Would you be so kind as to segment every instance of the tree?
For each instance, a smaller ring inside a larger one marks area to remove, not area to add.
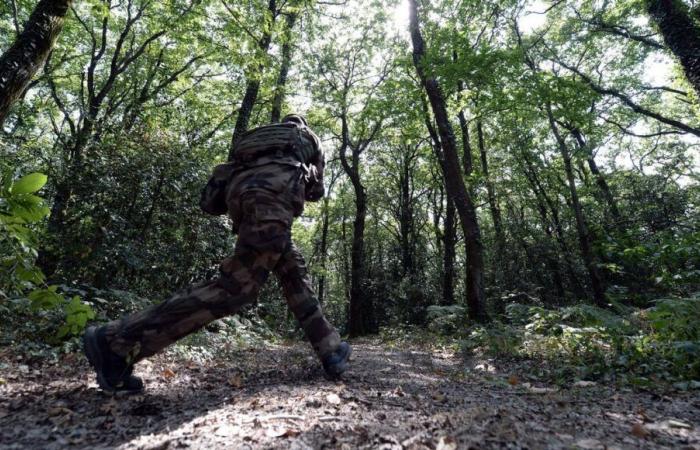
[[[35,75],[46,61],[57,38],[62,28],[65,17],[71,5],[72,0],[41,0],[36,6],[21,34],[17,36],[15,43],[0,56],[0,128],[5,121],[13,103],[23,96],[26,89]]]
[[[252,61],[248,68],[246,87],[245,92],[238,113],[228,155],[228,161],[232,160],[234,153],[234,147],[240,136],[247,131],[252,111],[257,100],[261,82],[262,73],[266,67],[265,61],[272,39],[275,23],[279,13],[276,0],[269,0],[267,8],[262,15],[262,19],[259,25],[261,31],[256,39],[257,48]],[[230,7],[227,2],[225,4],[232,17],[236,18],[241,15]],[[249,35],[255,38],[255,32],[244,25],[241,25]]]
[[[145,79],[131,78],[131,82],[139,80],[139,94],[135,96],[124,95],[122,81],[127,73],[149,55],[149,50],[180,20],[191,12],[194,3],[184,4],[181,9],[175,7],[168,25],[152,18],[147,8],[154,6],[147,0],[139,3],[129,0],[125,5],[105,4],[106,11],[100,9],[98,17],[93,16],[94,11],[73,10],[81,32],[87,42],[87,55],[86,68],[72,66],[62,70],[79,79],[79,88],[77,94],[70,90],[64,94],[56,78],[50,77],[47,81],[50,96],[63,119],[60,124],[54,121],[54,130],[65,166],[54,168],[54,196],[47,228],[51,235],[59,236],[67,230],[68,211],[76,189],[80,187],[80,181],[90,168],[89,159],[96,156],[86,154],[91,146],[99,141],[122,107],[126,117],[126,130],[130,129],[143,104],[154,98],[202,56],[195,56],[182,66],[165,75],[157,85],[153,86],[155,74]],[[48,276],[52,276],[62,259],[55,248],[49,244],[40,251],[39,264]],[[113,26],[118,29],[113,34]],[[113,9],[119,13],[113,15]]]
[[[700,96],[700,22],[697,17],[692,17],[688,7],[682,0],[646,0],[647,11],[659,28],[663,36],[666,45],[678,59],[682,66],[688,80],[695,90],[697,95]]]
[[[467,301],[469,308],[469,314],[472,319],[478,321],[486,321],[487,317],[485,307],[483,249],[480,231],[473,200],[466,188],[459,169],[459,161],[456,149],[456,142],[450,122],[444,97],[438,81],[426,74],[426,51],[424,42],[421,34],[418,13],[417,0],[410,0],[410,28],[413,45],[413,58],[415,67],[428,96],[435,118],[445,159],[443,168],[447,191],[453,199],[460,218],[467,248],[468,265],[467,274]]]
[[[274,91],[274,96],[272,104],[270,122],[273,123],[279,122],[281,116],[283,101],[284,100],[289,70],[292,62],[293,40],[293,33],[294,27],[299,15],[299,11],[295,10],[286,13],[286,21],[284,31],[281,53],[281,62],[278,76]]]

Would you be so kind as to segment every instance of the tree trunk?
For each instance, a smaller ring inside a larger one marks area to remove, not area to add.
[[[574,292],[581,292],[583,288],[574,269],[574,264],[571,257],[572,253],[569,248],[559,216],[559,212],[557,206],[547,192],[539,179],[537,172],[526,151],[521,152],[524,164],[523,169],[532,191],[541,209],[541,216],[546,230],[550,228],[550,224],[554,226],[554,232],[555,239],[559,246],[565,262],[569,280]],[[547,208],[551,213],[551,222],[547,217]]]
[[[326,268],[328,243],[329,225],[330,220],[329,215],[329,198],[327,194],[323,201],[322,216],[321,243],[320,241],[320,255],[321,275],[319,276],[318,287],[318,297],[319,303],[323,304],[325,294]]]
[[[443,290],[442,295],[443,304],[448,305],[455,304],[454,291],[455,267],[456,253],[455,249],[456,245],[456,238],[455,205],[451,198],[447,196],[446,214],[444,223],[443,244],[444,251],[443,258],[443,281],[442,286]]]
[[[72,2],[71,0],[41,0],[34,9],[23,31],[17,38],[13,44],[0,58],[0,127],[4,122],[11,107],[22,95],[34,76],[46,60],[62,28],[66,14]]]
[[[495,190],[489,174],[488,162],[484,139],[483,126],[481,120],[477,120],[477,133],[482,172],[487,190],[487,199],[489,204],[492,220],[494,227],[496,242],[495,261],[497,273],[495,278],[499,283],[506,281],[503,276],[507,270],[507,262],[505,258],[505,252],[506,246],[505,235],[503,230],[501,212],[495,192]]]
[[[470,318],[481,323],[489,319],[485,309],[483,249],[476,211],[472,198],[465,186],[459,166],[459,159],[457,154],[455,137],[450,123],[445,101],[442,91],[436,79],[428,77],[423,68],[425,57],[425,46],[420,30],[417,6],[417,0],[410,0],[410,28],[413,45],[413,59],[417,72],[430,101],[437,125],[445,161],[443,168],[448,193],[454,200],[460,219],[464,235],[467,254],[467,301]]]
[[[245,94],[241,104],[232,137],[228,157],[229,162],[233,159],[233,153],[235,145],[242,134],[244,134],[248,129],[250,118],[257,99],[260,87],[262,73],[264,69],[264,65],[262,62],[249,77],[247,81]],[[261,56],[267,55],[271,42],[274,22],[277,14],[276,0],[269,0],[268,11],[271,15],[271,23],[264,27],[264,31],[258,42],[258,46]]]
[[[283,102],[286,92],[286,86],[289,70],[291,65],[293,45],[292,47],[293,29],[298,16],[297,13],[289,13],[286,18],[286,27],[281,51],[282,55],[280,70],[276,84],[271,113],[271,123],[276,123],[280,121]]]
[[[353,239],[351,249],[351,278],[350,301],[350,308],[348,332],[351,337],[355,337],[360,336],[366,333],[365,302],[363,285],[364,281],[364,237],[366,214],[366,200],[363,186],[358,186],[355,191],[356,197],[355,201],[356,209],[356,215],[353,224]]]
[[[546,261],[547,267],[552,276],[553,281],[558,299],[556,303],[561,303],[565,297],[565,291],[557,256],[555,250],[552,248],[555,241],[550,221],[548,218],[547,207],[540,197],[536,185],[533,181],[531,176],[526,172],[526,177],[533,193],[534,194],[538,212],[540,216],[542,226],[548,238],[546,252]],[[570,276],[575,277],[572,267],[567,258],[567,265]]]
[[[458,115],[460,126],[461,133],[462,137],[463,157],[462,156],[463,169],[466,175],[469,176],[473,173],[473,165],[472,150],[470,140],[468,124],[465,116],[464,111],[460,111]]]
[[[403,155],[401,163],[401,173],[399,177],[400,185],[399,223],[402,270],[404,276],[408,275],[413,276],[415,272],[414,259],[413,239],[414,225],[413,208],[411,190],[411,182],[410,157]]]
[[[353,237],[351,249],[351,274],[350,301],[348,321],[348,332],[351,338],[365,334],[368,330],[366,326],[367,318],[371,316],[370,305],[365,297],[364,288],[365,271],[364,262],[364,239],[365,223],[367,210],[365,189],[361,182],[359,169],[360,157],[363,148],[356,146],[351,146],[347,109],[341,113],[342,133],[342,143],[339,152],[342,167],[350,179],[354,190],[356,211],[353,226]],[[350,148],[352,160],[348,161],[347,152]]]
[[[622,226],[622,219],[614,197],[604,175],[598,167],[591,150],[586,143],[579,129],[573,128],[571,131],[573,136],[574,136],[580,149],[586,156],[587,163],[603,198],[607,204],[615,223],[616,228]]]
[[[700,25],[691,15],[689,9],[682,0],[647,0],[646,4],[648,12],[661,31],[666,45],[678,59],[682,66],[686,76],[698,95],[700,96]]]
[[[571,155],[563,138],[559,132],[551,110],[551,106],[547,103],[546,110],[551,130],[557,142],[564,164],[568,187],[570,192],[572,209],[574,213],[579,241],[581,253],[588,272],[595,304],[601,307],[607,307],[607,302],[603,282],[598,270],[597,265],[590,241],[590,237],[582,208],[579,199],[572,167]]]
[[[443,289],[442,302],[446,305],[455,304],[454,289],[456,250],[457,235],[456,220],[456,212],[454,202],[446,191],[446,212],[444,224],[444,230],[441,243],[443,252],[442,291]],[[440,141],[438,134],[431,121],[425,100],[423,96],[421,96],[424,120],[432,140],[434,152],[441,168],[443,185],[446,189],[445,171],[444,167],[445,163]],[[471,152],[465,149],[465,169],[467,162],[471,165]],[[466,126],[466,120],[463,113],[459,113],[461,118],[460,122]],[[468,130],[465,141],[469,147]],[[439,220],[435,227],[439,228]],[[440,200],[442,207],[442,194]],[[465,138],[463,129],[463,138]]]

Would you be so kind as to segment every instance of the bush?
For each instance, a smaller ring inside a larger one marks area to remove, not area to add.
[[[553,380],[566,382],[576,379],[602,379],[644,385],[665,381],[669,382],[700,380],[700,326],[697,320],[700,316],[700,298],[658,299],[652,308],[641,310],[628,309],[622,315],[590,305],[580,305],[553,309],[512,303],[505,308],[507,324],[496,322],[486,327],[476,327],[462,344],[462,348],[470,354],[479,353],[488,356],[546,361],[545,370]]]
[[[58,309],[62,311],[63,322],[55,331],[57,338],[61,339],[81,332],[89,320],[95,317],[94,311],[77,296],[68,298],[58,291],[58,286],[46,284],[45,276],[35,264],[38,242],[35,226],[49,214],[49,209],[42,198],[35,194],[46,184],[47,176],[40,173],[31,173],[15,181],[8,170],[0,180],[0,258],[0,300],[6,302],[2,309],[10,315],[23,316]],[[31,324],[26,320],[18,320],[14,323]],[[52,339],[45,335],[43,339]]]
[[[433,332],[444,335],[452,334],[461,329],[466,320],[466,308],[458,305],[441,306],[435,305],[427,306],[426,315],[428,322],[428,329]]]

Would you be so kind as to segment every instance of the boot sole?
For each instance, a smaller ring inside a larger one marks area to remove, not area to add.
[[[116,389],[107,382],[102,371],[102,367],[103,363],[101,353],[97,345],[96,327],[92,326],[87,328],[83,336],[83,345],[85,354],[89,362],[94,369],[96,373],[98,385],[99,385],[101,389],[111,393],[116,392]]]
[[[350,357],[352,353],[352,348],[350,345],[348,348],[348,352],[346,356],[340,364],[334,366],[333,370],[329,372],[326,372],[327,377],[331,380],[335,380],[339,378],[347,369],[348,362]]]
[[[102,369],[103,363],[102,354],[97,344],[96,327],[92,326],[87,328],[82,338],[84,351],[88,361],[94,369],[96,373],[97,383],[102,390],[111,394],[114,394],[118,392],[124,392],[130,394],[139,393],[144,389],[121,389],[110,384],[105,377]]]

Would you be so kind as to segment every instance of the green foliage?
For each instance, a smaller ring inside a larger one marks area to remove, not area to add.
[[[655,302],[655,306],[647,310],[645,317],[649,322],[653,330],[661,339],[671,341],[700,341],[700,319],[700,296],[693,298],[671,299],[660,299]]]
[[[476,327],[463,340],[462,349],[469,354],[480,353],[493,356],[546,361],[542,374],[558,382],[569,382],[576,379],[600,379],[640,385],[700,380],[700,333],[697,322],[700,312],[700,299],[694,298],[657,300],[653,307],[644,310],[626,311],[624,317],[588,304],[552,309],[511,303],[506,309],[505,322],[498,322],[486,327]]]
[[[95,318],[95,313],[91,307],[85,303],[77,296],[73,296],[69,302],[64,307],[64,311],[66,314],[66,323],[59,328],[58,337],[62,338],[69,335],[77,335],[83,331],[88,321]]]
[[[43,187],[46,177],[42,174],[34,173],[13,181],[11,172],[7,169],[0,180],[0,248],[2,255],[0,264],[3,268],[0,278],[0,296],[5,297],[16,295],[43,283],[44,275],[33,263],[36,256],[37,239],[32,225],[43,219],[49,212],[42,198],[33,194]]]
[[[0,249],[3,255],[0,264],[4,268],[0,277],[0,300],[7,302],[11,313],[18,313],[24,300],[28,300],[31,311],[36,312],[60,309],[65,317],[65,323],[59,328],[56,337],[60,339],[72,335],[77,335],[83,330],[88,320],[95,318],[95,312],[77,296],[68,299],[58,292],[58,285],[46,286],[44,273],[35,264],[39,242],[34,226],[49,214],[49,209],[42,198],[35,194],[47,183],[47,176],[40,173],[32,173],[13,181],[9,170],[4,173],[0,183]]]
[[[427,328],[436,333],[446,335],[454,334],[460,330],[467,316],[467,311],[465,307],[458,305],[448,305],[444,306],[438,305],[429,305],[426,310],[426,316],[428,323]]]

